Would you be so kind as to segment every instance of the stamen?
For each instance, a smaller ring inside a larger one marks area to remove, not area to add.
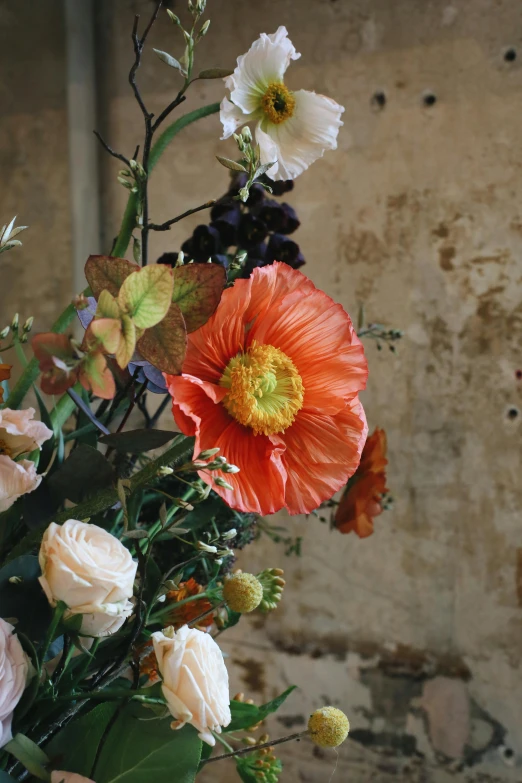
[[[223,401],[225,408],[240,423],[251,428],[255,435],[262,434],[268,435],[284,432],[293,422],[298,411],[303,407],[304,389],[301,377],[291,359],[282,351],[270,345],[259,344],[254,341],[248,351],[231,359],[220,381],[220,385],[230,390]]]
[[[280,124],[293,116],[295,109],[296,101],[291,91],[282,83],[271,83],[268,88],[262,99],[262,107],[265,114],[273,124]]]

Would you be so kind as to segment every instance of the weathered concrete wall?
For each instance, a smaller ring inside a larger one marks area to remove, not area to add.
[[[4,327],[18,310],[22,319],[35,315],[35,328],[48,328],[56,316],[58,307],[67,303],[72,293],[72,278],[67,144],[66,65],[64,26],[61,0],[47,0],[37,3],[26,0],[0,0],[0,170],[2,186],[0,190],[0,226],[17,214],[17,225],[29,225],[31,229],[20,236],[23,247],[0,256],[0,328]]]
[[[245,552],[241,565],[252,570],[269,564],[285,566],[289,583],[282,609],[265,621],[256,616],[222,637],[235,689],[265,701],[293,682],[301,688],[273,723],[272,736],[301,729],[310,710],[325,703],[339,704],[351,715],[353,740],[339,751],[337,781],[520,781],[522,766],[520,675],[522,576],[519,385],[514,374],[520,364],[522,245],[521,124],[522,50],[520,9],[517,0],[434,0],[430,4],[406,0],[208,0],[213,25],[202,51],[201,67],[230,66],[258,34],[285,23],[303,58],[292,65],[288,84],[327,93],[347,106],[337,152],[329,154],[299,179],[290,199],[303,223],[296,236],[308,261],[307,274],[353,314],[363,300],[369,318],[404,329],[406,336],[396,355],[367,346],[372,376],[364,400],[371,424],[386,428],[390,445],[389,485],[396,500],[393,509],[378,519],[376,535],[363,541],[331,532],[317,520],[279,518],[293,536],[304,535],[302,558],[285,558],[281,547],[265,539]],[[219,142],[220,124],[213,116],[180,135],[153,176],[152,216],[159,222],[224,191],[227,175],[214,160],[215,153],[233,155],[233,144]],[[140,115],[125,82],[132,55],[129,36],[133,11],[150,12],[150,0],[99,3],[99,21],[106,29],[99,60],[105,111],[103,132],[112,145],[130,155],[140,138]],[[35,143],[33,164],[62,171],[60,183],[34,202],[28,176],[3,141],[3,168],[17,185],[3,211],[23,211],[19,204],[36,203],[35,219],[46,229],[66,219],[63,128],[58,121],[45,145]],[[337,759],[333,752],[323,756],[305,742],[280,748],[287,767],[282,780],[312,783],[328,780]],[[144,93],[156,113],[172,98],[179,85],[175,73],[150,55],[139,74]],[[106,246],[117,231],[126,193],[115,182],[118,164],[107,159],[104,188]],[[38,237],[56,300],[66,298],[54,263],[66,264],[54,243],[67,235],[63,230]],[[177,248],[198,222],[196,218],[153,238],[153,256]],[[182,50],[175,30],[165,19],[153,33],[151,45],[179,55]],[[197,83],[182,111],[222,98],[220,84]],[[42,273],[28,241],[25,256],[10,256],[25,275]],[[206,772],[207,783],[228,783],[236,773],[218,764]],[[15,296],[34,300],[42,294],[23,283]],[[508,63],[503,56],[508,47],[520,47],[519,58]],[[35,119],[26,117],[17,133],[30,134]],[[387,100],[381,111],[370,100],[380,90]],[[186,4],[180,0],[170,5],[181,14]],[[437,98],[429,107],[423,102],[427,93]],[[14,113],[21,103],[10,97]],[[42,96],[27,110],[41,107]],[[0,304],[6,309],[3,285]]]

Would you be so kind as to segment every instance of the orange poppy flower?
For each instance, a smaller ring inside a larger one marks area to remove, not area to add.
[[[166,376],[176,422],[184,434],[196,437],[195,454],[217,446],[228,461],[241,469],[237,473],[199,472],[200,477],[210,485],[216,473],[233,488],[213,487],[231,507],[245,512],[272,513],[286,506],[290,513],[309,513],[340,489],[357,468],[367,433],[366,418],[357,393],[364,388],[368,370],[363,348],[345,311],[301,273],[281,262],[255,269],[250,278],[238,280],[224,292],[219,307],[205,325],[190,335],[182,376]]]
[[[0,382],[5,381],[10,379],[11,375],[10,370],[11,372],[11,366],[7,364],[0,363]],[[0,405],[4,401],[3,397],[4,393],[4,390],[2,386],[0,386]]]
[[[334,525],[343,533],[356,532],[359,537],[367,537],[373,533],[373,519],[383,511],[382,498],[388,490],[386,486],[386,466],[389,462],[386,458],[387,446],[386,433],[377,427],[374,432],[367,440],[363,451],[359,468],[349,482],[341,499],[334,518]]]

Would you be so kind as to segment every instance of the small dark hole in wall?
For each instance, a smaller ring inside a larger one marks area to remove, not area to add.
[[[514,62],[517,57],[517,53],[516,51],[512,46],[505,51],[504,56],[504,60],[507,62]]]
[[[385,93],[382,91],[376,91],[373,95],[371,99],[371,103],[372,107],[378,110],[382,110],[386,105],[386,101],[387,101]]]
[[[434,106],[437,101],[437,96],[433,93],[429,92],[431,93],[426,93],[423,97],[423,102],[424,106],[429,107],[430,107]]]
[[[515,376],[517,380],[521,380],[522,378],[522,369],[517,369],[515,373]]]
[[[505,748],[504,749],[504,757],[508,759],[509,759],[513,758],[514,754],[514,752],[511,748],[507,747]]]
[[[514,420],[518,417],[519,413],[518,409],[516,407],[512,407],[508,409],[507,416],[510,420]]]

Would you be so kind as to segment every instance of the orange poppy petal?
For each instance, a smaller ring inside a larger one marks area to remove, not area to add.
[[[249,344],[252,340],[276,346],[291,358],[301,376],[305,390],[304,409],[318,411],[327,414],[335,414],[344,407],[347,397],[363,389],[366,384],[368,369],[363,347],[353,328],[349,317],[340,305],[334,303],[332,299],[312,286],[313,290],[306,296],[300,288],[272,306],[262,319],[255,321],[248,336]]]
[[[237,280],[233,287],[224,290],[218,308],[206,323],[188,336],[188,345],[186,358],[183,367],[183,373],[200,377],[205,381],[217,383],[229,361],[233,357],[244,347],[245,325],[245,312],[250,300],[250,289],[249,280]]]
[[[357,469],[368,428],[363,408],[358,398],[354,397],[344,409],[334,416],[328,416],[301,411],[292,426],[284,434],[286,450],[282,458],[288,474],[285,493],[286,506],[291,514],[302,513],[310,513],[344,485]]]
[[[250,299],[248,307],[245,312],[245,319],[247,323],[256,319],[260,320],[277,304],[285,297],[298,289],[301,296],[317,291],[314,285],[305,275],[282,262],[276,262],[271,265],[255,269],[248,281],[240,281],[250,283]]]
[[[228,462],[240,468],[240,473],[228,474],[212,470],[212,474],[200,472],[200,478],[212,487],[230,507],[246,512],[273,513],[283,507],[286,473],[281,460],[282,447],[280,443],[273,444],[268,437],[262,435],[254,436],[251,431],[236,422],[219,402],[228,390],[189,376],[168,376],[169,393],[173,396],[173,411],[176,422],[184,434],[196,437],[194,455],[204,450],[217,447]],[[219,475],[233,487],[232,491],[213,484],[213,479]]]

